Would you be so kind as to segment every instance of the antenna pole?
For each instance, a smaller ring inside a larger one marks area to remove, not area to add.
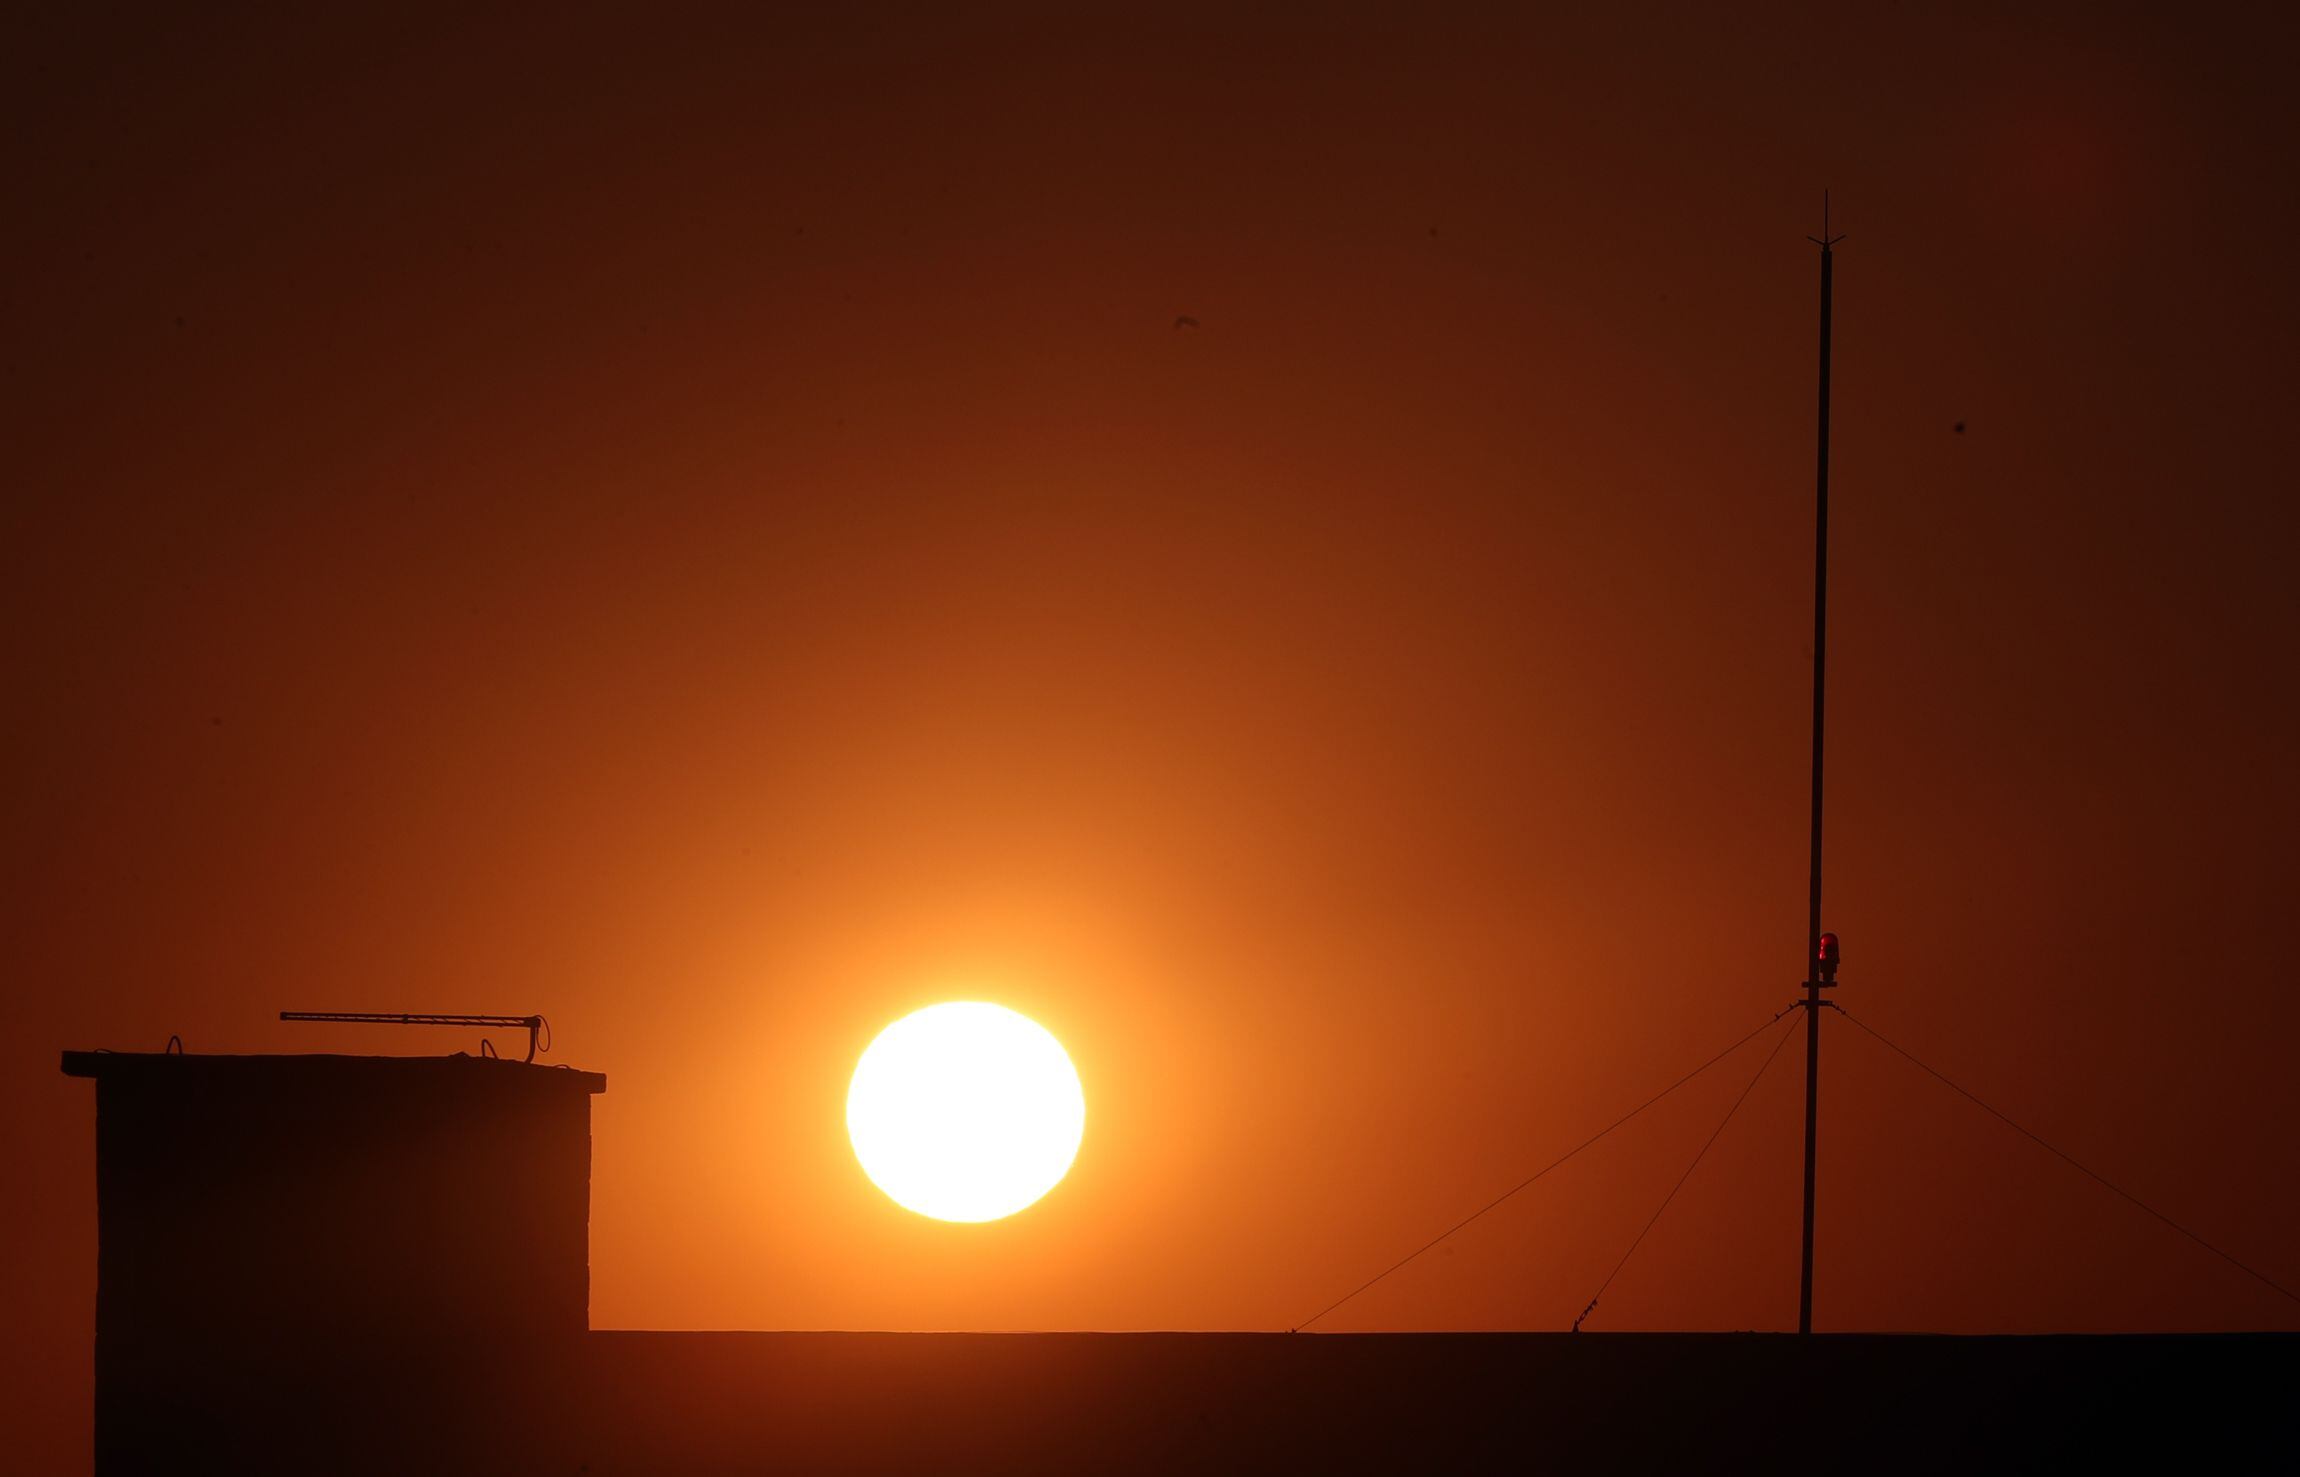
[[[540,1039],[547,1042],[548,1022],[539,1014],[522,1016],[471,1014],[356,1012],[311,1012],[281,1011],[278,1018],[284,1022],[324,1022],[466,1027],[518,1027],[528,1030],[527,1063],[534,1060]]]
[[[1822,932],[1823,776],[1827,609],[1828,491],[1833,270],[1833,245],[1842,238],[1829,235],[1826,191],[1823,235],[1813,239],[1820,248],[1820,289],[1816,483],[1816,520],[1808,940],[1805,997],[1807,1047],[1799,1333],[1812,1332],[1817,1143],[1819,1025],[1823,989],[1834,983],[1836,943]]]

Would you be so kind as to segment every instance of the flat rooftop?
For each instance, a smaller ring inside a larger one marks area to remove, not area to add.
[[[359,1056],[335,1054],[262,1054],[242,1055],[115,1052],[94,1050],[62,1052],[62,1072],[69,1076],[152,1085],[172,1082],[258,1084],[283,1088],[340,1087],[365,1079],[401,1088],[430,1080],[444,1087],[462,1087],[481,1081],[531,1084],[534,1090],[561,1090],[596,1095],[606,1091],[606,1075],[567,1067],[464,1054],[441,1056]]]

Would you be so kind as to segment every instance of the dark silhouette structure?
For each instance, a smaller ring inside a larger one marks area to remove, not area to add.
[[[479,1057],[204,1056],[65,1053],[64,1072],[96,1080],[99,1211],[96,1450],[99,1472],[453,1470],[474,1445],[517,1429],[527,1370],[563,1367],[588,1327],[589,1109],[603,1076]]]
[[[215,1057],[65,1053],[64,1071],[97,1082],[99,1233],[96,1448],[99,1473],[606,1473],[1479,1470],[1569,1463],[1600,1468],[2051,1466],[2094,1453],[2163,1452],[2187,1465],[2292,1466],[2300,1441],[2286,1411],[2300,1340],[2291,1335],[1999,1338],[1747,1335],[884,1334],[587,1332],[589,1113],[602,1076],[488,1058]]]
[[[2288,1335],[1976,1338],[1829,1334],[928,1334],[599,1332],[586,1344],[583,1429],[561,1429],[557,1472],[709,1474],[766,1472],[1306,1472],[2069,1471],[2088,1459],[2160,1456],[2177,1471],[2289,1469],[2300,1445],[2287,1412],[2299,1341]]]
[[[1833,247],[1842,237],[1830,235],[1825,191],[1823,234],[1811,239],[1820,247],[1820,281],[1816,463],[1815,565],[1808,924],[1803,1006],[1806,1026],[1806,1064],[1799,1333],[1812,1333],[1820,1031],[1823,990],[1834,987],[1838,958],[1837,939],[1822,930],[1825,719],[1827,656],[1827,588],[1829,537],[1829,447],[1833,301]]]

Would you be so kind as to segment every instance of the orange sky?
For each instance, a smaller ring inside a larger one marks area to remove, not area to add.
[[[2055,11],[1809,15],[1689,6],[1570,20],[1234,19],[773,22],[556,11],[550,18],[49,15],[5,50],[7,479],[0,578],[9,679],[1,1017],[7,1427],[83,1451],[94,1267],[92,1097],[58,1049],[457,1050],[474,1039],[279,1026],[281,1007],[548,1011],[563,1060],[609,1075],[595,1119],[592,1318],[597,1327],[1284,1328],[1582,1138],[1789,1000],[1804,946],[1814,231],[1826,182],[1840,227],[1828,924],[1847,941],[1842,1003],[2020,1119],[2282,1281],[2300,1228],[2300,1011],[2275,952],[2290,917],[2296,609],[2289,163],[2291,23]],[[2296,1312],[1831,1020],[1825,1043],[1819,1325],[1979,1330],[2294,1327]],[[1012,1222],[955,1228],[902,1213],[860,1178],[840,1126],[847,1071],[887,1020],[953,995],[1012,1004],[1069,1044],[1090,1097],[1086,1149],[1063,1187]],[[1756,1065],[1756,1048],[1324,1324],[1335,1329],[1567,1325]],[[1794,1325],[1800,1093],[1786,1052],[1591,1320],[1610,1329]]]

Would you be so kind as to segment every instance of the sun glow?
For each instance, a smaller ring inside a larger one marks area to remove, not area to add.
[[[1086,1104],[1078,1075],[1060,1043],[1038,1024],[1005,1007],[981,1002],[951,1002],[924,1008],[889,1025],[864,1051],[851,1082],[847,1105],[848,1129],[858,1159],[869,1178],[894,1201],[919,1214],[947,1221],[982,1222],[1009,1216],[1035,1203],[1066,1176],[1082,1140]]]

